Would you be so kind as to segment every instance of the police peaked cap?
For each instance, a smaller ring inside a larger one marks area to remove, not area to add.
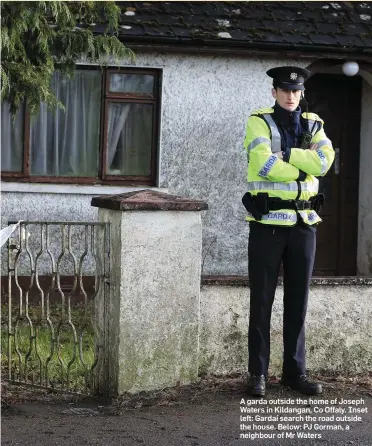
[[[267,75],[273,79],[273,84],[274,88],[278,87],[282,89],[295,90],[305,90],[304,83],[309,76],[311,71],[298,67],[290,66],[282,66],[273,68],[267,71]]]

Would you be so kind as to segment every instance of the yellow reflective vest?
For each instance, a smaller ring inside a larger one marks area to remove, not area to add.
[[[334,160],[335,154],[331,142],[327,137],[323,128],[323,121],[315,113],[302,113],[302,117],[309,121],[309,130],[313,129],[311,143],[317,143],[318,147],[314,150],[297,148],[291,148],[289,162],[285,162],[276,155],[281,149],[281,137],[277,126],[272,117],[273,108],[263,108],[252,113],[247,122],[244,144],[248,159],[247,191],[254,196],[261,192],[268,193],[269,197],[274,197],[286,200],[307,200],[318,194],[319,181],[317,177],[326,175]],[[262,217],[259,223],[284,226],[295,226],[299,217],[307,224],[311,225],[321,222],[319,215],[313,210],[296,210],[282,208],[284,209],[272,211]],[[300,170],[306,173],[306,180],[298,181]],[[248,213],[246,220],[255,221],[254,217]]]

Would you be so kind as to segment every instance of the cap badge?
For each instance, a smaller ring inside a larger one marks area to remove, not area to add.
[[[297,73],[291,73],[290,76],[291,81],[292,80],[296,80],[298,76]]]

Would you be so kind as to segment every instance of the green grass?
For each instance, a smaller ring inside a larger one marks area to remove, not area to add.
[[[74,392],[91,393],[93,390],[93,375],[92,368],[95,362],[96,354],[95,330],[90,322],[85,326],[84,308],[73,308],[71,312],[71,319],[76,331],[76,338],[74,339],[73,329],[66,320],[61,325],[61,312],[59,307],[51,308],[50,315],[53,331],[45,319],[42,321],[39,307],[29,307],[29,316],[33,325],[32,329],[24,315],[19,321],[16,329],[16,323],[19,312],[18,308],[12,308],[11,353],[11,380]],[[3,377],[9,378],[8,331],[8,310],[7,306],[2,306],[1,348],[2,352],[1,359],[1,368]]]

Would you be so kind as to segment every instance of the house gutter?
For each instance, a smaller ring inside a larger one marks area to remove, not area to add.
[[[157,38],[143,37],[119,36],[122,41],[133,50],[150,51],[161,51],[175,53],[206,54],[236,56],[278,56],[291,58],[294,57],[311,59],[318,58],[326,58],[348,60],[357,60],[361,61],[372,62],[372,48],[363,49],[322,45],[307,45],[255,42],[246,42],[227,40],[221,41],[193,39]]]

